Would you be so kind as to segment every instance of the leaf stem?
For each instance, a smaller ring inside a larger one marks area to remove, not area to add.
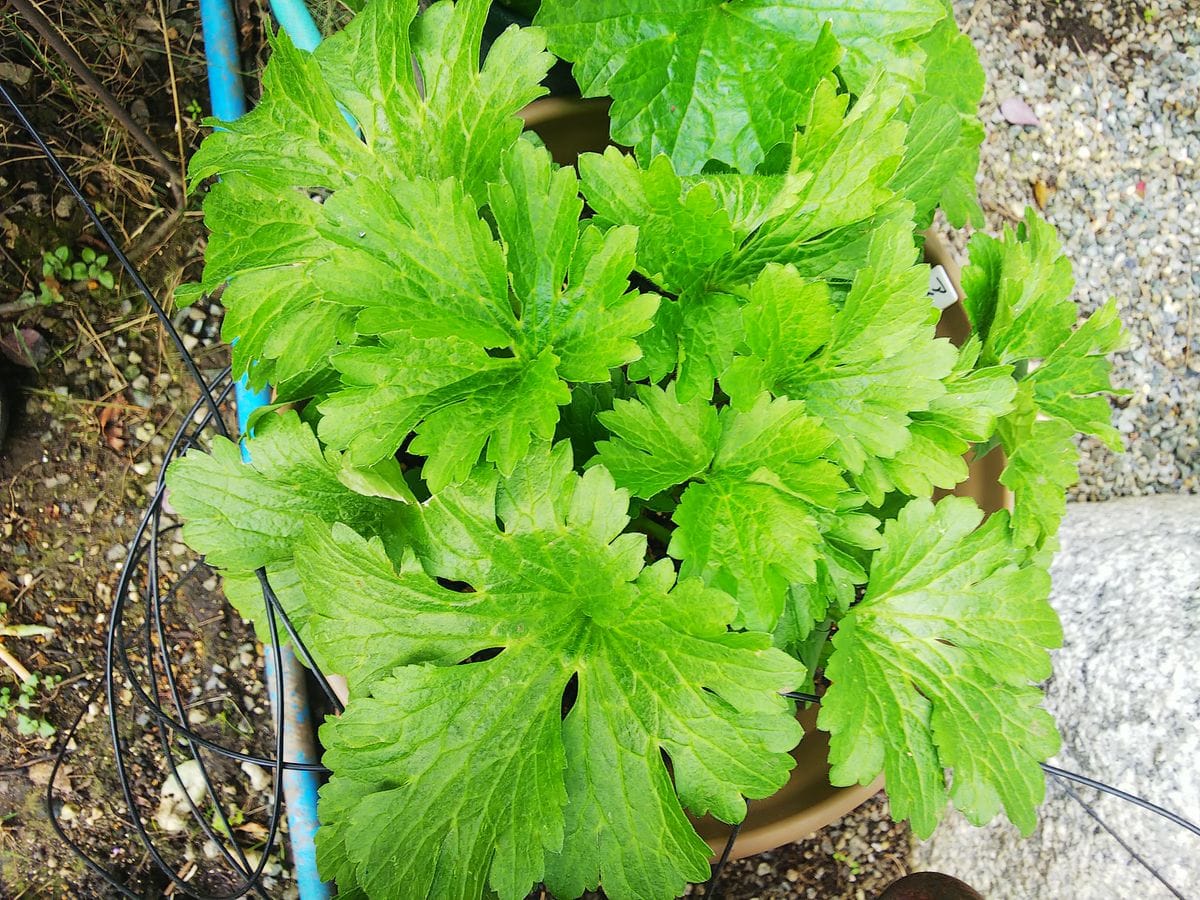
[[[975,460],[981,459],[989,453],[996,447],[1000,445],[1001,441],[998,434],[993,434],[986,442],[974,444],[973,451]]]
[[[631,521],[630,528],[634,531],[640,532],[660,542],[665,547],[669,545],[672,532],[664,525],[645,516],[640,516]]]

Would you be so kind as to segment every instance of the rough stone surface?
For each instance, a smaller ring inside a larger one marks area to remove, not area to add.
[[[1055,656],[1047,704],[1060,723],[1064,744],[1054,763],[1144,797],[1200,824],[1200,515],[1200,497],[1158,496],[1070,506],[1061,533],[1062,549],[1053,566],[1053,601],[1064,623],[1064,646]],[[1057,779],[1051,779],[1040,825],[1032,837],[1024,841],[1007,822],[976,830],[957,814],[916,850],[916,866],[959,876],[992,900],[1090,900],[1200,897],[1200,839],[1149,813],[1083,786],[1072,789],[1176,891],[1175,895],[1111,835],[1102,830]]]

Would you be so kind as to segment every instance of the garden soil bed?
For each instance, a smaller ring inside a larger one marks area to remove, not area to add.
[[[49,626],[53,637],[6,642],[11,652],[32,672],[63,679],[54,689],[37,692],[34,713],[57,730],[49,739],[17,735],[12,714],[0,726],[0,897],[105,897],[113,893],[89,873],[51,829],[44,807],[53,751],[80,711],[84,716],[63,772],[55,782],[55,808],[68,833],[96,860],[110,868],[131,886],[157,897],[166,884],[154,875],[132,829],[116,775],[103,699],[91,692],[103,668],[107,613],[125,548],[145,500],[144,480],[133,467],[159,450],[160,433],[143,444],[131,435],[154,419],[139,421],[130,404],[121,412],[127,447],[118,453],[106,445],[92,407],[57,393],[53,368],[46,371],[38,394],[27,397],[24,416],[0,463],[0,600],[8,605],[7,622]],[[197,578],[176,595],[176,624],[168,630],[179,657],[190,652],[201,664],[181,666],[179,677],[191,722],[208,736],[264,751],[271,742],[253,634]],[[139,780],[142,818],[153,821],[166,765],[157,735],[133,712],[126,718],[131,774]],[[234,767],[211,760],[217,779],[229,785],[228,805],[242,810],[248,829],[263,827],[266,797],[245,791],[246,777]],[[190,857],[203,859],[203,838],[195,828],[160,835],[162,850],[185,873]],[[220,661],[228,671],[215,681],[211,677],[211,663]],[[145,412],[171,421],[171,410],[156,406]],[[0,676],[15,693],[17,681],[7,669]],[[128,701],[128,686],[119,695]]]

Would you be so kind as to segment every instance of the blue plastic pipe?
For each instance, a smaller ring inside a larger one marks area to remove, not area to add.
[[[248,111],[242,84],[235,17],[230,0],[199,0],[213,116],[230,122]],[[317,809],[319,779],[315,772],[284,770],[282,782],[295,875],[300,900],[330,900],[333,887],[320,879],[316,860],[315,837],[319,823]],[[279,647],[283,697],[277,696],[273,652],[266,652],[265,678],[273,706],[284,726],[284,759],[305,763],[317,762],[303,669],[289,646]],[[303,3],[273,0],[272,8],[281,25],[298,48],[313,50],[320,41],[320,34]],[[271,402],[271,390],[251,391],[244,379],[236,385],[236,408],[240,434],[247,435],[247,422],[254,411]],[[243,444],[243,459],[249,459]]]
[[[231,121],[241,117],[247,110],[244,88],[242,83],[235,16],[230,0],[201,0],[200,8],[209,84],[210,103],[213,116],[224,121]],[[240,435],[245,435],[248,418],[255,409],[270,402],[271,398],[269,389],[251,392],[244,378],[236,387],[236,403]]]
[[[328,900],[333,894],[331,885],[322,881],[318,872],[315,840],[319,825],[318,812],[318,795],[319,779],[316,773],[308,771],[284,770],[283,787],[294,872],[300,900]],[[319,762],[319,754],[315,745],[304,669],[289,644],[279,648],[283,687],[283,697],[280,715],[285,725],[283,751],[285,760],[308,764]],[[265,654],[265,676],[274,709],[279,707],[279,698],[275,696],[276,681],[273,652]]]
[[[323,38],[303,0],[271,0],[270,4],[272,11],[282,30],[286,32],[294,45],[300,49],[312,52],[320,43]]]
[[[227,121],[239,118],[248,111],[241,77],[235,16],[231,4],[226,0],[201,0],[201,19],[206,58],[211,108],[214,117]]]

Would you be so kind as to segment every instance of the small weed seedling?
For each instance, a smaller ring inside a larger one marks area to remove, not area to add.
[[[6,718],[11,714],[15,714],[18,734],[25,736],[35,736],[45,739],[52,738],[56,733],[56,727],[36,712],[38,706],[57,686],[61,680],[60,675],[44,675],[34,672],[29,679],[22,682],[14,698],[11,687],[5,686],[0,689],[0,718]]]
[[[862,867],[860,862],[847,854],[838,851],[833,854],[833,859],[838,862],[846,866],[849,870],[851,876],[856,877],[861,873]]]
[[[64,300],[63,289],[69,285],[82,286],[90,291],[103,287],[111,291],[115,285],[114,275],[107,269],[108,256],[86,247],[81,250],[78,258],[73,258],[69,247],[61,245],[54,250],[43,254],[41,279],[37,294],[27,290],[22,296],[22,300],[43,305],[50,305]]]
[[[34,712],[43,700],[55,689],[62,679],[60,675],[45,675],[27,670],[14,659],[0,643],[0,651],[5,662],[19,681],[19,687],[15,696],[10,686],[0,687],[0,719],[6,719],[11,713],[16,715],[18,733],[23,736],[53,737],[56,732],[55,726]],[[0,638],[14,638],[47,637],[53,635],[53,629],[37,625],[13,625],[3,622],[0,626]],[[0,602],[0,617],[6,617],[8,610],[7,604]]]

